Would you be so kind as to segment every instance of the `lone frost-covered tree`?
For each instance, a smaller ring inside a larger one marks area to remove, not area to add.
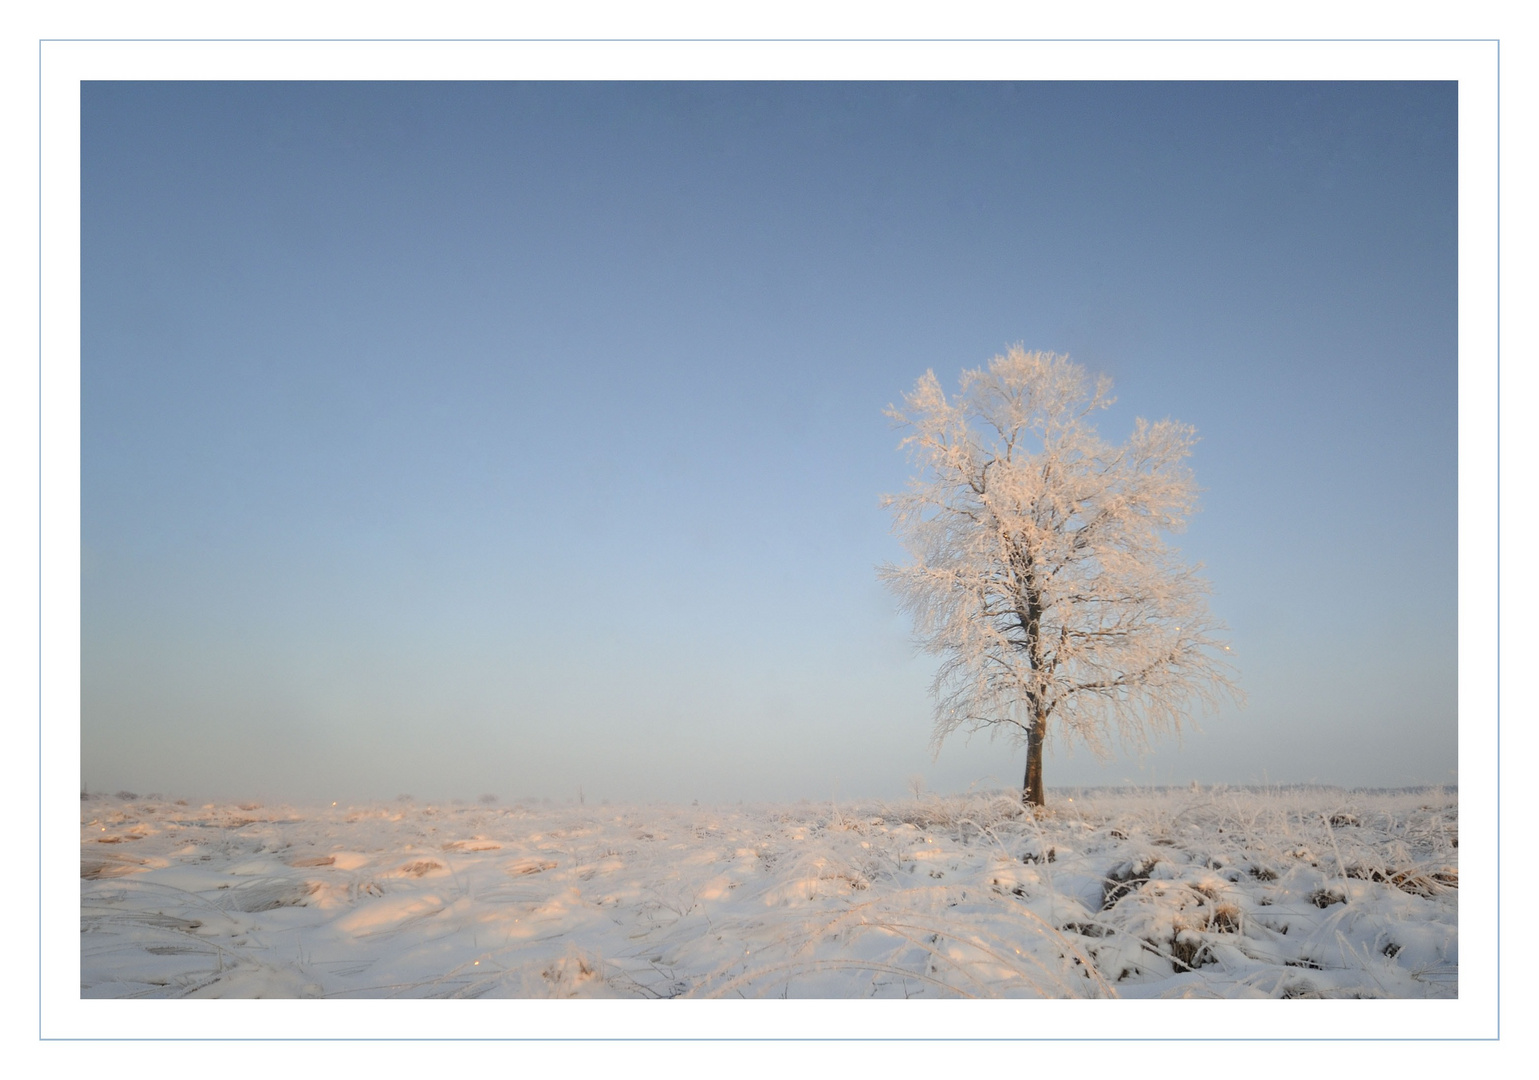
[[[964,371],[959,394],[949,401],[932,371],[888,415],[909,432],[902,442],[919,468],[906,493],[884,498],[911,561],[878,571],[911,616],[922,647],[943,658],[932,687],[935,703],[934,752],[952,731],[1007,728],[1028,749],[1022,801],[1044,806],[1042,751],[1050,735],[1081,743],[1104,759],[1115,741],[1143,747],[1154,734],[1178,733],[1193,709],[1243,698],[1229,676],[1223,626],[1208,613],[1208,585],[1165,540],[1197,509],[1197,489],[1187,463],[1196,434],[1189,424],[1138,420],[1127,443],[1113,447],[1098,437],[1092,417],[1112,404],[1108,377],[1091,382],[1084,369],[1063,356],[1013,347],[982,370]]]

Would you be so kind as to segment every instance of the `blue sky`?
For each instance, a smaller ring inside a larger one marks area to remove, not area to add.
[[[899,796],[914,773],[938,790],[1020,784],[1023,751],[980,735],[929,758],[931,658],[919,655],[874,566],[903,557],[878,498],[904,485],[909,469],[883,411],[931,367],[947,386],[1012,343],[1058,351],[1116,380],[1102,434],[1120,439],[1139,415],[1194,423],[1204,509],[1178,543],[1206,568],[1250,704],[1201,721],[1201,733],[1108,763],[1049,751],[1047,783],[1443,783],[1456,777],[1456,91],[1453,83],[680,83],[616,84],[88,83],[82,87],[82,778],[92,787],[211,797],[518,797],[709,800]]]

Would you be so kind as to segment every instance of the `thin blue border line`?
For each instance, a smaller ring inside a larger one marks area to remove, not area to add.
[[[1085,1042],[1101,1043],[1128,1042],[1146,1043],[1228,1042],[1417,1042],[1421,1043],[1495,1041],[1492,1037],[1476,1036],[1452,1037],[1307,1037],[1264,1036],[1244,1037],[1002,1037],[998,1036],[904,1037],[863,1036],[859,1037],[731,1036],[708,1037],[622,1036],[521,1037],[517,1036],[331,1037],[127,1037],[93,1036],[89,1037],[54,1037],[42,1041],[99,1042],[127,1043],[138,1042],[306,1042],[515,1042],[569,1043],[619,1042],[628,1043],[724,1042],[830,1043],[837,1042],[931,1043],[935,1042],[1000,1043]],[[352,999],[357,1000],[413,1000],[409,999]],[[843,999],[799,999],[804,1000],[847,1000]]]
[[[1457,1035],[1453,1037],[1286,1037],[1283,1042],[1378,1043],[1501,1042],[1502,1034],[1502,591],[1502,40],[1498,37],[1334,37],[1316,38],[1212,37],[1042,38],[636,38],[425,38],[46,37],[37,39],[37,740],[38,863],[37,904],[37,1042],[231,1042],[235,1037],[121,1038],[43,1034],[43,328],[43,44],[50,43],[114,42],[125,43],[291,42],[338,43],[434,42],[451,43],[704,43],[870,43],[874,45],[915,42],[941,43],[1190,42],[1386,42],[1488,42],[1496,44],[1496,753],[1496,1035]],[[377,1038],[362,1034],[357,1037],[268,1037],[258,1042],[495,1042],[544,1043],[759,1042],[759,1037],[485,1037],[481,1035]],[[964,1042],[1057,1043],[1184,1042],[1223,1043],[1278,1042],[1272,1037],[1119,1038],[1075,1037],[999,1038],[1001,1037],[901,1038],[865,1037],[778,1037],[767,1042]]]
[[[259,43],[503,43],[763,43],[770,44],[793,43],[981,43],[985,44],[1042,43],[1233,43],[1237,42],[1294,43],[1338,43],[1499,42],[1500,38],[1486,37],[1455,38],[1062,38],[670,38],[556,38],[42,38],[39,42],[198,43],[221,42]]]
[[[42,1041],[43,999],[42,971],[43,967],[43,757],[42,708],[43,690],[42,667],[43,645],[43,587],[42,566],[43,506],[42,449],[43,429],[43,219],[42,203],[43,181],[43,115],[42,108],[43,86],[42,67],[44,42],[40,39],[38,45],[38,158],[37,169],[38,191],[38,353],[37,362],[38,384],[38,489],[37,498],[38,520],[37,536],[38,600],[37,622],[38,630],[38,870],[38,1036]]]
[[[1496,1040],[1500,1040],[1501,1018],[1501,882],[1500,873],[1501,737],[1500,688],[1501,684],[1500,599],[1501,556],[1500,511],[1501,471],[1500,450],[1501,288],[1501,256],[1500,225],[1501,209],[1500,136],[1501,112],[1500,39],[1496,43],[1496,276],[1496,481],[1496,634],[1497,638],[1496,659],[1496,800],[1497,804],[1496,827],[1496,987],[1497,1019]]]

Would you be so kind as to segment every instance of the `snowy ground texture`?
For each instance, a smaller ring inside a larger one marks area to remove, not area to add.
[[[202,806],[121,795],[82,799],[81,985],[83,997],[1024,997],[1451,997],[1457,994],[1457,803],[1454,791],[1208,790],[1052,791],[1046,816],[1024,815],[1014,793],[924,798],[902,803],[714,807],[396,803],[352,807]]]

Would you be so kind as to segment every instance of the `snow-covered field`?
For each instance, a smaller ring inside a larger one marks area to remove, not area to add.
[[[708,807],[394,802],[365,806],[190,805],[165,799],[94,795],[81,801],[82,997],[967,997],[1448,997],[1457,996],[1457,800],[1454,791],[1207,790],[1051,791],[1048,815],[1024,816],[1014,793],[925,798],[899,803]]]

